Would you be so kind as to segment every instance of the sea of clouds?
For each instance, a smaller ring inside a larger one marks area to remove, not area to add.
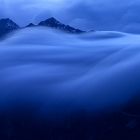
[[[39,114],[44,113],[48,114],[57,112],[62,114],[79,109],[83,109],[89,111],[99,109],[105,109],[109,107],[112,108],[125,103],[139,94],[140,88],[140,35],[128,34],[117,32],[90,32],[85,34],[75,35],[68,34],[41,27],[43,28],[32,28],[22,29],[6,39],[0,42],[0,109],[4,110],[25,107],[29,108],[35,113]]]

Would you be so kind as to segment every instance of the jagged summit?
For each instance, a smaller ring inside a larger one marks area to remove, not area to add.
[[[53,20],[58,21],[53,17],[51,17],[46,20]]]
[[[20,28],[18,25],[8,18],[4,18],[6,19],[1,19],[0,22],[0,37],[1,37],[10,32],[16,30]]]
[[[19,28],[19,26],[11,20],[8,18],[4,19],[1,19],[0,22],[0,29],[15,29]]]
[[[66,25],[56,20],[56,19],[52,17],[44,21],[42,21],[37,25],[42,26],[44,26],[53,28],[57,29],[70,33],[81,33],[85,32],[78,29],[76,29],[68,25]]]
[[[53,17],[46,19],[46,21],[55,22],[60,22],[58,21]]]
[[[52,17],[45,20],[46,21],[42,21],[37,25],[47,25],[51,27],[52,27],[60,23],[60,22],[55,19],[55,18]],[[61,22],[61,24],[62,24],[62,23]]]
[[[25,27],[31,27],[36,26],[32,23],[30,23],[30,24]]]

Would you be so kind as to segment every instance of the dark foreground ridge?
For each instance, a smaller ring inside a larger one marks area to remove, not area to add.
[[[0,118],[0,136],[1,140],[140,140],[140,100],[133,100],[124,106],[119,110],[110,112],[105,110],[100,112],[88,112],[84,110],[78,110],[58,120],[59,114],[56,114],[55,117],[50,117],[43,115],[39,114],[35,117],[33,112],[34,108],[30,106],[26,107],[20,106],[10,110],[5,111],[1,111]]]
[[[76,34],[83,33],[86,31],[82,31],[78,29],[76,29],[68,25],[66,25],[58,21],[54,18],[52,18],[54,17],[50,18],[44,21],[42,21],[37,25],[35,25],[31,23],[25,27],[23,28],[32,27],[37,27],[42,26],[51,28],[63,31],[67,33],[71,33]],[[0,37],[2,37],[13,31],[17,30],[22,29],[21,27],[8,18],[4,19],[1,19],[0,22]]]

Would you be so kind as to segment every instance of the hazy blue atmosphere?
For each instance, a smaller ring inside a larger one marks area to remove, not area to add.
[[[98,30],[113,30],[134,33],[140,33],[140,17],[139,15],[140,11],[139,9],[140,1],[136,0],[100,0],[96,1],[90,0],[56,0],[27,0],[29,1],[17,0],[12,1],[10,0],[1,0],[0,3],[0,18],[10,18],[14,21],[21,26],[25,26],[31,22],[38,24],[41,20],[44,20],[50,17],[54,17],[57,19],[61,22],[83,30],[89,30],[93,29]]]
[[[129,0],[75,0],[13,0],[0,0],[0,93],[0,139],[3,140],[140,140],[140,46],[140,11],[139,9],[140,1],[136,0],[131,1]]]

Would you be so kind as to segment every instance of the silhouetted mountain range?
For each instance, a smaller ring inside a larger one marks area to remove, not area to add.
[[[44,21],[42,21],[37,25],[33,25],[35,24],[31,23],[25,27],[22,28],[32,27],[36,27],[41,26],[52,28],[63,31],[67,33],[70,33],[77,34],[86,32],[78,29],[76,29],[68,25],[66,25],[58,21],[54,18],[52,18],[54,17],[50,18]],[[0,37],[2,37],[6,35],[6,34],[11,32],[12,31],[19,30],[17,29],[22,29],[21,27],[8,18],[4,19],[1,19],[0,22]]]

